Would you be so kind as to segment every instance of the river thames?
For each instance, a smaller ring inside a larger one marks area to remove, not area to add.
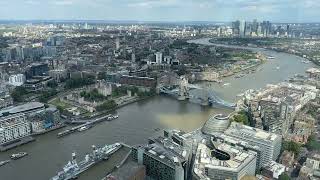
[[[158,134],[162,134],[163,129],[180,129],[186,131],[191,131],[200,128],[211,115],[217,113],[229,113],[233,110],[219,107],[201,107],[200,105],[188,102],[181,102],[169,97],[158,96],[147,100],[128,105],[118,110],[119,118],[111,122],[103,122],[84,132],[72,134],[63,138],[59,139],[56,136],[59,131],[52,132],[37,137],[37,141],[0,154],[0,160],[8,159],[10,154],[22,151],[28,152],[29,156],[12,162],[0,168],[1,179],[6,180],[16,180],[20,179],[37,180],[44,180],[49,179],[53,176],[70,160],[72,152],[77,152],[81,159],[85,153],[90,151],[91,145],[95,145],[100,146],[117,142],[124,142],[130,145],[146,143],[148,138]],[[199,84],[215,91],[220,98],[234,103],[237,95],[248,89],[260,89],[271,83],[279,83],[297,74],[304,74],[305,70],[314,66],[312,63],[306,64],[301,61],[304,59],[293,55],[255,48],[250,48],[255,51],[259,51],[269,56],[274,56],[275,59],[269,60],[257,69],[261,69],[255,73],[247,75],[241,78],[237,79],[230,77],[223,79],[224,83],[231,83],[227,86],[215,83],[203,83]],[[200,44],[211,45],[207,39],[192,40],[191,42]],[[162,129],[159,131],[154,130],[158,128]]]

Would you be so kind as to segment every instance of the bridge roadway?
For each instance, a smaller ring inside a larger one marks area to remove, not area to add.
[[[224,100],[219,97],[214,90],[209,89],[205,89],[196,85],[188,84],[189,92],[189,97],[187,98],[202,100],[200,101],[204,101],[208,100],[209,102],[209,103],[221,105],[226,107],[233,108],[235,107],[235,103],[231,103]],[[179,89],[172,89],[164,87],[160,87],[160,92],[166,94],[176,97],[180,96],[179,95]],[[197,91],[199,92],[193,92],[189,90]]]

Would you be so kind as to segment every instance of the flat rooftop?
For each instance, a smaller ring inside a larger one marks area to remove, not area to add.
[[[245,167],[253,161],[256,161],[256,155],[255,153],[246,151],[239,147],[232,146],[226,143],[214,142],[214,144],[215,148],[211,149],[207,145],[203,143],[199,143],[196,155],[196,160],[194,164],[194,171],[197,175],[198,176],[203,178],[207,178],[205,172],[207,168],[211,169],[227,171],[232,172],[239,172]],[[222,152],[229,155],[229,159],[223,159],[225,160],[220,159],[212,154],[212,152],[217,151],[217,149],[220,155]]]
[[[144,148],[144,153],[168,165],[174,168],[175,164],[179,164],[187,160],[189,152],[189,150],[185,147],[179,145],[168,139],[161,137],[154,139],[155,143],[144,146],[141,147]]]
[[[232,122],[228,129],[225,132],[226,135],[239,136],[246,137],[250,138],[249,137],[266,141],[274,141],[279,136],[273,133],[270,133],[260,129],[244,125],[238,123]]]
[[[129,158],[120,168],[115,170],[115,171],[111,173],[111,176],[115,177],[118,180],[126,180],[133,176],[136,172],[140,170],[146,168],[142,165],[140,165],[136,162],[132,160],[134,159]]]
[[[23,104],[21,105],[8,108],[4,109],[0,111],[0,117],[4,115],[2,114],[9,113],[9,115],[21,113],[29,111],[38,109],[43,108],[46,106],[42,103],[38,102],[31,102],[29,103]]]

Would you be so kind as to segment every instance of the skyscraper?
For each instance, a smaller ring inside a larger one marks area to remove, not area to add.
[[[239,36],[240,28],[240,21],[238,20],[234,22],[232,22],[232,26],[233,34]]]
[[[136,62],[136,57],[134,51],[131,56],[131,58],[132,62]]]
[[[156,60],[156,64],[162,64],[162,60],[163,56],[162,52],[157,52],[156,54],[155,52]]]
[[[246,23],[243,19],[240,23],[239,29],[240,33],[239,31],[240,37],[245,37],[245,32],[246,34],[245,30],[246,32]]]
[[[116,39],[115,45],[116,43],[116,50],[119,50],[120,48],[120,40],[118,36]]]

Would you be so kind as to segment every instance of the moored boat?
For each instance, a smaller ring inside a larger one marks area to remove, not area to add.
[[[92,146],[93,150],[92,153],[85,155],[85,157],[83,161],[78,162],[76,158],[76,153],[72,153],[72,160],[70,161],[64,166],[62,171],[58,172],[59,173],[50,180],[66,180],[75,179],[82,173],[101,161],[106,160],[108,160],[111,155],[117,151],[122,147],[122,144],[118,143],[116,143],[111,145],[107,145],[101,148],[96,148],[96,146]]]
[[[118,118],[120,116],[116,115],[112,115],[108,117],[107,120],[110,121]]]
[[[24,157],[28,155],[28,153],[24,152],[18,152],[20,153],[12,154],[10,157],[11,159],[16,160]]]
[[[4,160],[6,161],[1,161],[0,163],[0,167],[5,165],[9,163],[11,161],[9,160]]]

